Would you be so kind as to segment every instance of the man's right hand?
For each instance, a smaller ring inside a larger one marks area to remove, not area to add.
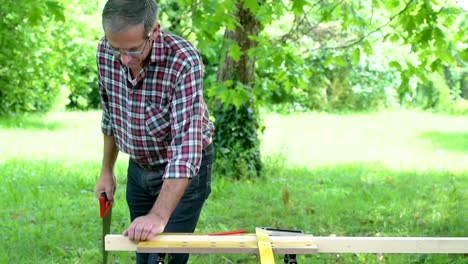
[[[96,197],[99,198],[103,192],[105,192],[109,201],[113,202],[114,198],[114,194],[116,189],[116,178],[114,173],[108,173],[102,172],[100,176],[97,181],[95,188]]]

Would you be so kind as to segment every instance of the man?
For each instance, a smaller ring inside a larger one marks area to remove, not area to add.
[[[211,142],[214,127],[209,117],[202,90],[203,67],[201,59],[197,51],[188,41],[160,29],[158,21],[158,6],[154,0],[109,0],[104,7],[102,18],[105,36],[99,43],[97,53],[98,76],[102,103],[102,129],[104,136],[104,150],[101,174],[96,185],[96,196],[105,191],[109,200],[113,200],[116,184],[114,166],[119,151],[129,154],[127,193],[127,201],[132,222],[123,234],[133,241],[149,240],[162,232],[194,232],[204,202],[210,193],[211,171],[213,160],[213,148]],[[137,263],[156,263],[157,254],[137,254]],[[187,263],[188,254],[171,254],[169,263]]]

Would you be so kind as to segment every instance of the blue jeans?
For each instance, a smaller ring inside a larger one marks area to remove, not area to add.
[[[203,150],[203,155],[199,173],[191,180],[189,185],[175,210],[169,220],[164,232],[178,233],[176,232],[189,233],[194,232],[196,226],[204,203],[211,191],[211,172],[213,161],[213,146],[211,144]],[[150,170],[144,169],[139,165],[130,159],[128,170],[127,196],[126,197],[129,208],[132,222],[136,218],[147,214],[153,206],[158,196],[163,183],[162,177],[165,169],[165,163],[158,167],[154,167]],[[158,254],[154,253],[150,254],[141,253],[137,253],[137,264],[157,264]],[[169,254],[169,264],[182,264],[188,262],[189,254]]]

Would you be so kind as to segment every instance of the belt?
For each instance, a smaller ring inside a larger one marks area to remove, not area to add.
[[[143,164],[135,162],[139,167],[145,170],[149,171],[153,171],[164,170],[167,164],[168,163],[159,164],[155,165],[147,164]]]

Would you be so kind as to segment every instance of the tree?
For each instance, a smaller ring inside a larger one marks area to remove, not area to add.
[[[46,1],[7,1],[1,5],[0,18],[0,115],[11,114],[19,114],[27,112],[46,112],[52,109],[62,109],[66,106],[86,109],[89,105],[98,106],[97,83],[95,57],[95,50],[99,36],[100,24],[93,23],[92,17],[98,9],[95,1],[82,1],[74,0],[65,2],[52,0]]]
[[[7,114],[49,109],[61,90],[56,80],[60,78],[57,70],[48,75],[47,69],[58,65],[57,58],[49,55],[55,48],[53,42],[44,42],[48,39],[52,39],[58,34],[52,29],[51,22],[44,19],[47,13],[56,21],[64,21],[64,8],[56,1],[7,1],[1,5],[0,18],[0,107],[0,114]]]
[[[416,91],[411,83],[414,78],[422,83],[429,83],[429,72],[443,73],[445,65],[466,65],[467,51],[461,48],[466,44],[466,13],[451,0],[442,5],[432,0],[417,1],[413,0],[403,1],[364,0],[318,1],[306,0],[280,1],[254,0],[196,1],[172,0],[177,2],[182,10],[184,24],[178,20],[186,35],[196,43],[207,61],[207,87],[209,98],[214,98],[214,109],[217,126],[215,141],[219,150],[217,158],[227,158],[225,170],[239,173],[244,167],[254,172],[239,175],[256,175],[261,166],[258,162],[258,132],[261,128],[256,109],[262,102],[262,98],[278,98],[290,96],[297,101],[296,94],[310,96],[321,93],[317,89],[330,82],[330,78],[320,81],[325,74],[321,66],[326,66],[330,73],[336,73],[337,67],[351,67],[345,74],[356,72],[356,65],[362,63],[362,70],[369,70],[366,61],[374,55],[374,45],[393,43],[401,52],[407,52],[408,58],[396,57],[376,73],[395,72],[398,76],[389,75],[383,77],[392,80],[401,79],[396,94],[401,105],[407,100],[413,100]],[[365,97],[373,96],[376,91],[369,81]],[[344,89],[343,74],[333,77],[342,83],[334,86],[338,89]],[[343,98],[356,95],[356,90],[348,90]],[[213,66],[217,60],[221,55],[220,67]],[[219,34],[225,28],[224,38],[220,41]],[[311,63],[318,58],[315,68],[310,67]],[[373,79],[377,81],[383,78],[377,76]],[[222,49],[216,48],[222,43]]]
[[[236,166],[227,165],[220,167],[224,175],[229,174],[242,178],[259,176],[262,168],[259,148],[260,144],[257,133],[260,127],[258,116],[253,95],[253,88],[255,84],[255,55],[249,55],[249,51],[257,46],[257,40],[260,30],[260,23],[243,1],[236,2],[235,16],[237,21],[234,31],[226,27],[223,44],[224,50],[217,76],[217,82],[226,89],[234,93],[234,98],[241,98],[240,103],[226,104],[218,100],[214,113],[217,127],[229,129],[218,129],[215,135],[214,140],[219,150],[218,153],[222,153],[224,159],[228,161],[236,161]]]

